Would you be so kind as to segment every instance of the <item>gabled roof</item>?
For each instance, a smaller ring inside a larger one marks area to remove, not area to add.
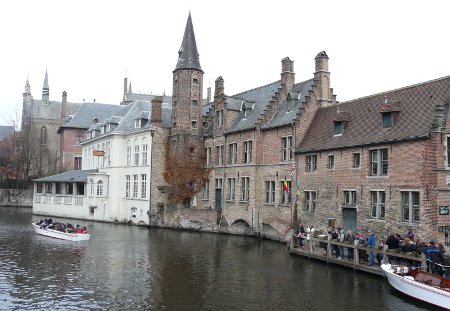
[[[61,120],[61,115],[62,103],[58,101],[50,101],[46,104],[43,100],[32,99],[31,110],[31,114],[34,119],[46,119]],[[67,102],[67,111],[68,115],[72,115],[76,113],[82,104],[81,103],[77,103]]]
[[[106,118],[110,116],[120,109],[122,107],[119,105],[115,105],[95,103],[83,103],[81,106],[69,122],[60,127],[63,128],[73,128],[88,129],[92,125],[92,121],[94,117],[98,119],[98,122],[103,122]]]
[[[184,69],[195,69],[203,72],[200,65],[199,58],[199,54],[197,49],[194,31],[190,12],[189,14],[182,43],[178,53],[179,53],[179,58],[175,70]]]
[[[296,150],[302,153],[350,147],[379,144],[425,138],[429,136],[432,128],[436,104],[442,104],[445,108],[445,114],[447,115],[450,102],[450,76],[442,78],[354,100],[319,109],[316,113],[308,130]],[[392,103],[396,108],[392,127],[382,128],[381,108],[386,103]],[[334,123],[339,110],[339,113],[345,112],[344,132],[339,136],[334,136]]]
[[[97,169],[91,169],[89,170],[74,170],[55,175],[45,177],[33,180],[33,181],[38,182],[86,182],[87,180],[87,174],[92,173],[97,171]]]
[[[276,112],[272,118],[263,128],[264,129],[274,128],[291,124],[295,120],[297,119],[297,114],[302,106],[306,95],[308,95],[308,91],[311,90],[314,83],[314,79],[310,79],[294,85],[292,90],[288,93],[287,98],[281,102]]]

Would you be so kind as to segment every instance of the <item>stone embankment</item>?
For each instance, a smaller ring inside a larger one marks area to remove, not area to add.
[[[18,206],[23,207],[32,207],[32,189],[0,189],[0,206],[5,207],[14,207]]]

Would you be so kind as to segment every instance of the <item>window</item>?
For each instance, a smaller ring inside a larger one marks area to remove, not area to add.
[[[73,193],[73,183],[66,183],[66,194],[68,194],[72,195]]]
[[[344,130],[344,128],[343,121],[336,121],[334,122],[335,128],[335,134],[334,134],[335,136],[342,135]]]
[[[237,162],[237,143],[233,143],[229,145],[230,155],[230,164],[236,164]]]
[[[196,120],[192,120],[191,123],[192,128],[195,129],[197,128],[197,121]]]
[[[130,181],[131,183],[130,175],[126,175],[126,190],[125,197],[129,198],[130,196],[130,192],[131,186]]]
[[[94,196],[95,192],[95,184],[93,180],[91,178],[89,182],[90,184],[90,196]]]
[[[148,155],[147,148],[148,150],[148,145],[144,144],[143,146],[142,144],[142,165],[147,165],[148,161]]]
[[[133,175],[133,198],[137,198],[138,196],[138,175]]]
[[[198,84],[198,78],[193,78],[193,84]]]
[[[147,175],[145,174],[141,174],[141,198],[145,199],[146,198],[147,182]]]
[[[248,202],[249,200],[249,177],[242,177],[241,182],[241,201]]]
[[[386,112],[382,113],[382,127],[386,128],[387,127],[391,127],[392,125],[392,112]]]
[[[103,183],[102,181],[98,181],[97,184],[97,196],[103,196]]]
[[[280,190],[281,188],[281,204],[284,205],[290,205],[291,203],[291,192],[292,194],[291,185],[291,181],[283,181],[282,180]]]
[[[56,183],[55,185],[56,187],[55,194],[62,194],[62,184],[60,183]],[[84,187],[84,186],[82,183],[81,185]],[[83,189],[84,191],[84,188]]]
[[[202,189],[202,199],[207,200],[209,199],[209,179],[207,179]]]
[[[307,158],[307,165],[306,170],[307,172],[311,172],[316,171],[317,167],[317,155],[308,155]]]
[[[328,169],[334,169],[334,155],[328,155],[328,159],[327,166]]]
[[[317,195],[316,191],[305,191],[305,198],[304,209],[305,211],[314,212],[316,208],[316,205]]]
[[[74,157],[74,170],[81,170],[82,168],[82,157]]]
[[[275,181],[267,181],[265,182],[266,186],[266,196],[265,203],[274,204],[275,202]]]
[[[235,178],[228,178],[228,187],[227,200],[232,201],[236,200],[235,199]]]
[[[137,128],[140,128],[141,126],[141,119],[136,119],[135,122],[135,126],[133,127]]]
[[[76,131],[75,136],[75,145],[80,145],[83,141],[84,136],[82,131]]]
[[[251,163],[252,159],[252,141],[245,141],[244,144],[244,163]]]
[[[218,145],[220,146],[216,146],[216,153],[217,153],[216,155],[217,159],[216,161],[217,165],[223,165],[223,145]]]
[[[216,112],[216,121],[217,127],[221,127],[223,126],[224,118],[223,110],[220,110]]]
[[[384,176],[388,174],[388,150],[386,149],[380,149],[376,150],[372,150],[370,151],[371,155],[371,175],[380,175]]]
[[[382,220],[384,220],[385,214],[385,199],[386,201],[385,191],[372,191],[371,194],[371,218]]]
[[[352,190],[345,190],[344,193],[344,205],[348,207],[356,207],[356,191]]]
[[[41,145],[46,145],[47,143],[47,130],[45,126],[42,126],[41,131]]]
[[[211,147],[207,147],[205,148],[206,160],[206,166],[211,166]]]
[[[194,107],[198,107],[198,101],[196,100],[192,100],[191,103],[192,106]]]
[[[288,136],[290,137],[283,137],[282,140],[282,160],[285,161],[289,161],[292,157],[292,136]]]
[[[402,221],[410,223],[419,223],[420,217],[420,201],[419,192],[415,191],[403,191],[402,194]]]
[[[360,166],[360,153],[353,153],[353,157],[352,166],[354,168],[359,168]]]
[[[223,182],[222,178],[216,178],[215,181],[215,188],[217,188],[221,189],[223,186],[223,184],[222,186]]]
[[[134,148],[134,164],[135,166],[139,165],[139,145],[135,145]]]
[[[37,183],[36,186],[36,192],[40,194],[44,193],[43,192],[43,184],[41,183]]]
[[[130,166],[131,164],[131,146],[127,146],[127,166]]]

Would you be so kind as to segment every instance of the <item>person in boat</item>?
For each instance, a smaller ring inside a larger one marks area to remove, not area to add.
[[[85,226],[82,228],[82,233],[85,234],[87,234],[87,230]]]
[[[430,240],[428,247],[423,247],[419,249],[419,251],[426,254],[427,262],[427,272],[432,272],[430,273],[436,274],[437,272],[441,273],[442,271],[442,267],[443,261],[444,259],[443,254],[439,247],[437,246],[436,245],[434,240]]]

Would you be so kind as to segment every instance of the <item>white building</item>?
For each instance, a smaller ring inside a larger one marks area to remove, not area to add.
[[[137,100],[125,106],[114,113],[102,123],[97,123],[96,119],[87,132],[87,139],[82,144],[82,170],[68,172],[35,180],[33,211],[34,214],[93,220],[97,221],[130,223],[139,224],[149,224],[149,213],[151,202],[150,186],[152,177],[152,145],[154,133],[161,125],[170,124],[171,107],[169,103],[163,103],[163,97],[156,97],[151,101]]]

